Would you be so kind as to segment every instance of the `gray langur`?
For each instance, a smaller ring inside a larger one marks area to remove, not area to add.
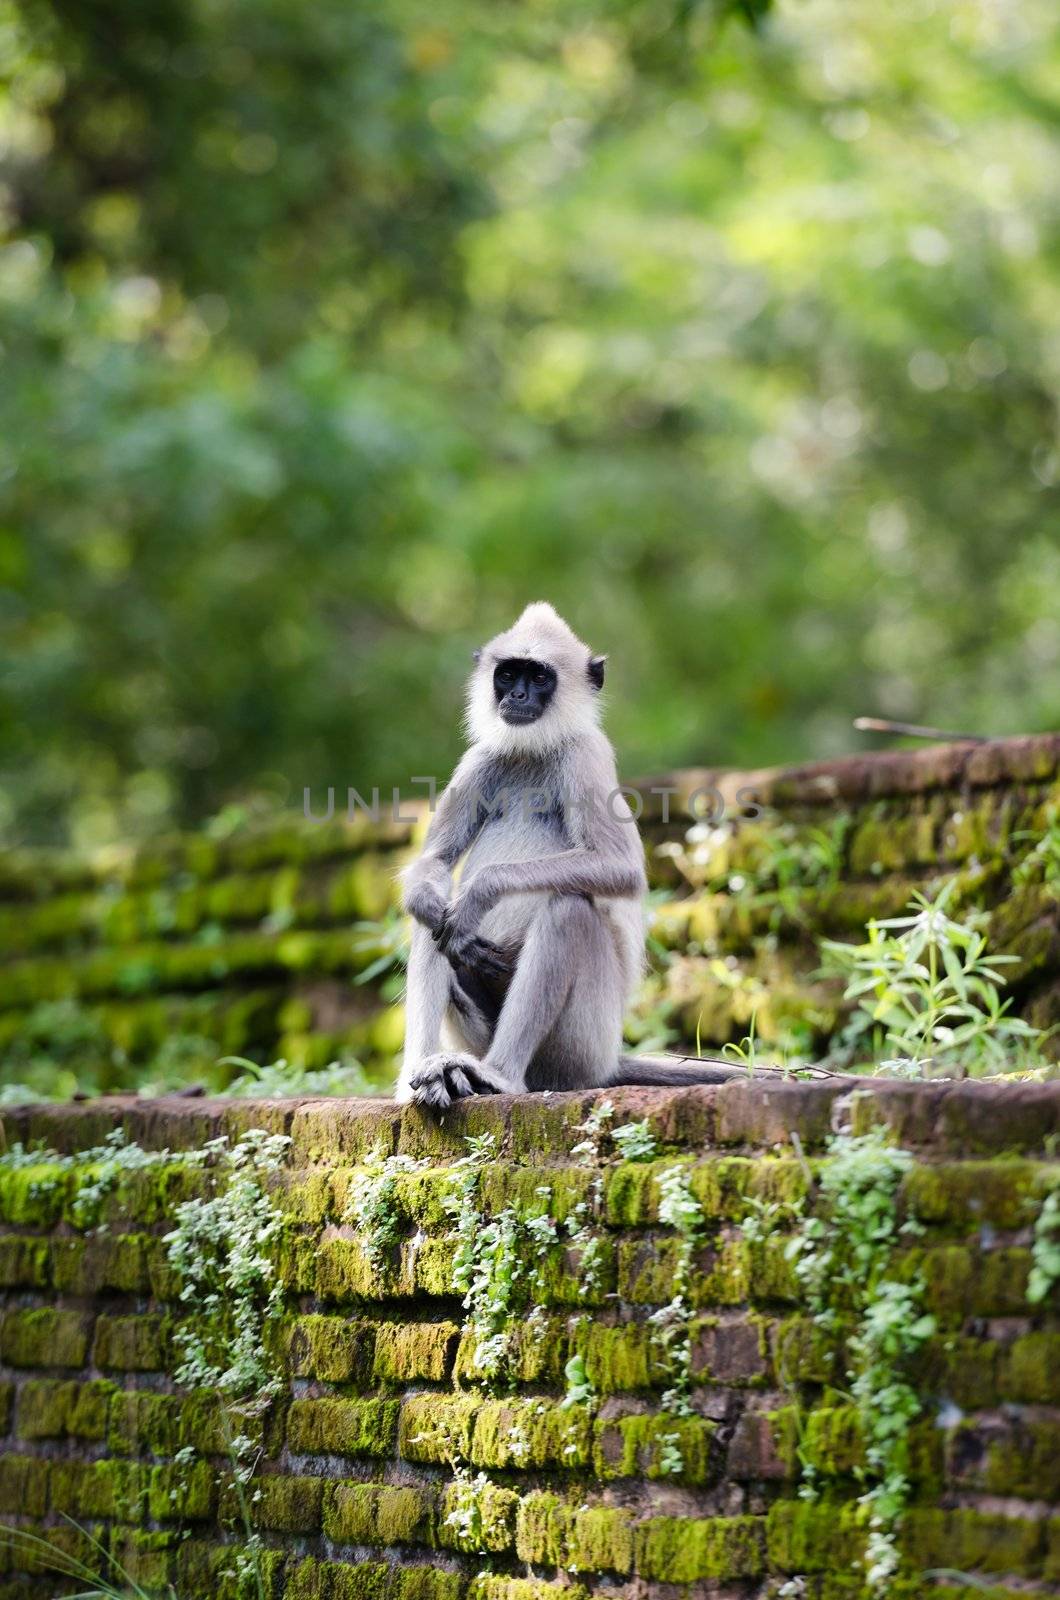
[[[613,749],[598,724],[605,657],[593,655],[548,603],[535,603],[506,631],[477,651],[466,704],[470,744],[434,812],[422,854],[404,874],[404,904],[414,921],[407,989],[406,1045],[396,1096],[438,1110],[469,1094],[578,1089],[623,1084],[719,1083],[734,1073],[724,1065],[622,1054],[623,1013],[644,966],[645,855],[633,814],[619,789]],[[456,893],[452,872],[462,862]]]

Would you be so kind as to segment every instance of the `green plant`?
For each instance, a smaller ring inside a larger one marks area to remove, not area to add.
[[[85,1584],[86,1588],[75,1594],[65,1591],[66,1600],[177,1600],[176,1592],[170,1585],[163,1591],[148,1591],[138,1584],[114,1553],[106,1549],[86,1528],[64,1514],[62,1519],[99,1553],[100,1566],[96,1568],[46,1539],[27,1530],[14,1527],[0,1528],[0,1548],[7,1548],[14,1556],[23,1555],[33,1565]]]
[[[1045,824],[1040,833],[1025,830],[1013,834],[1013,841],[1034,840],[1033,846],[1014,868],[1012,874],[1013,883],[1021,886],[1038,881],[1048,885],[1060,884],[1060,806],[1052,805],[1046,808]]]
[[[663,1170],[659,1177],[659,1221],[677,1232],[678,1242],[673,1279],[673,1294],[669,1302],[651,1315],[648,1320],[654,1341],[664,1357],[671,1381],[661,1400],[663,1409],[682,1416],[691,1415],[691,1308],[688,1298],[693,1257],[703,1235],[704,1223],[702,1209],[691,1190],[687,1169],[681,1165]]]
[[[651,1131],[649,1123],[646,1119],[638,1122],[632,1122],[619,1126],[612,1131],[612,1140],[623,1160],[635,1162],[645,1162],[653,1159],[657,1151],[656,1141]]]
[[[380,1268],[401,1235],[402,1219],[396,1207],[396,1191],[400,1175],[422,1169],[427,1163],[402,1154],[385,1155],[382,1149],[376,1149],[370,1155],[353,1182],[343,1220],[355,1224],[359,1231],[359,1244],[374,1268]]]
[[[844,1034],[844,1043],[851,1052],[870,1039],[874,1056],[886,1071],[898,1075],[919,1075],[930,1069],[999,1071],[1012,1048],[1040,1039],[1041,1031],[1008,1013],[1011,1002],[1000,1000],[999,989],[1004,980],[997,969],[1015,957],[987,954],[984,933],[946,914],[958,883],[952,878],[931,900],[918,891],[910,898],[909,915],[867,923],[868,941],[856,946],[824,941],[825,970],[846,978],[845,999],[856,1001],[856,1010]]]
[[[1028,1281],[1027,1300],[1033,1304],[1043,1303],[1049,1296],[1060,1279],[1060,1188],[1052,1188],[1044,1199],[1035,1223],[1032,1251],[1032,1266]]]
[[[360,1063],[353,1059],[332,1062],[323,1068],[309,1069],[280,1059],[263,1067],[245,1058],[228,1056],[220,1059],[217,1066],[236,1065],[242,1069],[239,1076],[232,1080],[222,1092],[224,1097],[281,1098],[294,1096],[331,1097],[355,1097],[379,1094],[380,1088],[366,1074]]]
[[[898,1221],[898,1189],[914,1158],[907,1152],[891,1147],[883,1130],[874,1130],[859,1136],[844,1134],[832,1138],[820,1169],[818,1209],[804,1218],[788,1245],[788,1252],[818,1324],[835,1334],[850,1320],[854,1327],[846,1342],[847,1375],[866,1451],[859,1505],[867,1522],[866,1581],[873,1593],[886,1594],[899,1565],[896,1536],[909,1496],[908,1429],[921,1413],[923,1402],[904,1374],[909,1360],[935,1331],[935,1320],[921,1311],[924,1283],[890,1277],[895,1249],[902,1239],[921,1231],[914,1218]],[[804,1498],[814,1494],[813,1472],[804,1461]]]

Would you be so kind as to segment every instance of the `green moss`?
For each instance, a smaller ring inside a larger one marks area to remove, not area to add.
[[[593,1469],[602,1480],[642,1475],[650,1479],[666,1479],[699,1485],[707,1483],[710,1477],[711,1442],[716,1430],[715,1423],[701,1418],[638,1414],[598,1421],[594,1425]],[[666,1460],[675,1449],[681,1460],[680,1470],[673,1471]]]
[[[469,1459],[471,1448],[471,1439],[480,1402],[476,1396],[421,1394],[407,1398],[401,1408],[398,1441],[399,1454],[409,1460],[434,1463],[449,1463],[455,1459]]]
[[[110,1289],[137,1294],[146,1293],[150,1286],[148,1263],[151,1256],[159,1253],[159,1241],[137,1234],[107,1235],[87,1240],[70,1238],[54,1239],[52,1246],[52,1273],[55,1286],[60,1293],[90,1295],[100,1290]]]
[[[131,1580],[148,1591],[162,1592],[168,1583],[172,1564],[172,1554],[176,1546],[176,1537],[173,1533],[127,1529],[113,1529],[111,1535],[113,1556]]]
[[[326,1398],[317,1400],[298,1399],[291,1404],[287,1416],[286,1434],[288,1447],[297,1454],[337,1453],[345,1455],[386,1455],[393,1448],[398,1422],[399,1402],[395,1400]]]
[[[1027,1403],[1060,1404],[1060,1332],[1030,1332],[1015,1340],[1002,1357],[999,1385],[1001,1395],[1008,1400]]]
[[[50,1474],[50,1501],[52,1510],[82,1522],[88,1517],[111,1517],[127,1522],[137,1522],[142,1515],[144,1479],[141,1469],[132,1463],[106,1460],[89,1463],[63,1460],[52,1463]]]
[[[766,1548],[770,1566],[788,1574],[800,1574],[861,1569],[864,1553],[864,1535],[857,1525],[857,1507],[850,1505],[840,1506],[782,1499],[771,1506],[766,1521]]]
[[[324,1507],[323,1527],[326,1537],[340,1543],[390,1545],[405,1542],[428,1543],[430,1524],[430,1503],[427,1497],[416,1489],[365,1484],[337,1483],[328,1486]]]
[[[864,1465],[864,1444],[859,1424],[857,1409],[851,1405],[817,1407],[804,1418],[802,1448],[805,1461],[821,1474],[830,1476],[850,1474]]]
[[[558,1223],[565,1223],[577,1205],[589,1203],[591,1187],[597,1175],[591,1168],[576,1166],[517,1165],[509,1162],[496,1162],[484,1169],[480,1183],[480,1197],[485,1214],[493,1216],[510,1207],[520,1216],[536,1215],[544,1209]]]
[[[221,1484],[216,1468],[207,1461],[196,1461],[183,1465],[161,1465],[150,1468],[147,1483],[147,1504],[150,1517],[157,1521],[181,1519],[208,1520],[215,1511]]]
[[[46,1287],[50,1279],[50,1251],[48,1241],[23,1235],[0,1236],[0,1289]]]
[[[765,1568],[765,1518],[750,1516],[698,1519],[658,1517],[639,1524],[636,1530],[636,1570],[640,1576],[674,1582],[689,1582],[701,1579],[725,1579],[757,1576]]]
[[[570,1352],[571,1336],[567,1318],[537,1316],[532,1324],[522,1320],[513,1328],[505,1358],[505,1371],[516,1382],[563,1386],[565,1365]],[[459,1383],[475,1384],[480,1381],[481,1370],[475,1363],[477,1342],[474,1333],[468,1328],[461,1334],[452,1374]]]
[[[322,1478],[270,1474],[258,1476],[254,1482],[252,1513],[255,1526],[282,1533],[305,1534],[315,1532],[321,1526],[321,1507],[324,1484]]]
[[[437,1534],[439,1545],[474,1553],[498,1553],[508,1550],[513,1543],[515,1518],[519,1502],[516,1492],[493,1483],[470,1480],[449,1484],[442,1494]]]
[[[353,1239],[336,1237],[327,1240],[316,1249],[316,1290],[322,1300],[343,1303],[354,1301],[379,1301],[395,1296],[409,1296],[413,1291],[410,1256],[408,1249],[402,1252],[404,1259],[375,1266],[359,1242]]]
[[[580,1468],[589,1464],[592,1453],[592,1424],[590,1411],[584,1406],[566,1407],[530,1399],[514,1399],[510,1401],[493,1400],[481,1403],[475,1421],[470,1460],[477,1466],[498,1467],[520,1466]]]
[[[908,1211],[924,1224],[939,1224],[966,1232],[976,1231],[986,1223],[996,1230],[1017,1230],[1027,1224],[1035,1215],[1052,1168],[1034,1161],[1001,1158],[992,1160],[968,1160],[938,1164],[919,1163],[912,1167],[902,1183],[901,1198]]]
[[[907,1514],[902,1531],[902,1547],[911,1564],[917,1568],[948,1567],[964,1572],[1010,1573],[1032,1578],[1040,1571],[1046,1544],[1046,1525],[1038,1518],[1005,1517],[968,1510],[942,1510],[914,1508]]]
[[[578,1502],[571,1502],[554,1493],[541,1491],[525,1495],[520,1504],[516,1520],[516,1555],[523,1561],[580,1571],[610,1571],[625,1575],[631,1572],[633,1565],[633,1526],[629,1512],[616,1508],[586,1506]]]
[[[580,1585],[565,1583],[561,1585],[534,1579],[512,1578],[482,1573],[472,1579],[467,1591],[467,1600],[588,1600],[588,1591]]]
[[[926,1248],[905,1252],[895,1263],[894,1274],[904,1281],[913,1281],[922,1276],[925,1282],[924,1304],[944,1328],[958,1326],[966,1317],[1018,1315],[1025,1312],[1027,1285],[1031,1262],[1030,1250],[1019,1248],[973,1250],[964,1246]]]
[[[381,1323],[376,1332],[373,1377],[383,1382],[444,1381],[449,1373],[460,1331],[452,1322],[436,1323]]]
[[[16,1168],[0,1168],[0,1220],[17,1225],[47,1227],[55,1223],[60,1216],[71,1184],[71,1174],[53,1162],[43,1160],[39,1163]]]
[[[453,1267],[457,1247],[446,1238],[429,1236],[420,1243],[415,1253],[414,1270],[415,1289],[419,1294],[438,1297],[452,1296],[453,1291]]]
[[[33,1310],[15,1310],[6,1312],[0,1332],[0,1352],[7,1364],[17,1367],[52,1367],[82,1368],[86,1362],[91,1319],[83,1313],[46,1308]]]
[[[36,1516],[44,1513],[48,1501],[49,1464],[44,1460],[29,1456],[6,1454],[0,1457],[0,1512],[12,1514]]]
[[[964,1485],[994,1494],[1052,1503],[1060,1500],[1060,1423],[1019,1416],[1009,1421],[1002,1430],[969,1423],[955,1429],[948,1442],[950,1476]]]
[[[169,1328],[167,1320],[158,1315],[118,1316],[101,1315],[97,1320],[92,1355],[93,1364],[99,1368],[123,1371],[162,1371],[166,1369],[169,1349]]]
[[[78,1381],[47,1379],[30,1379],[19,1390],[18,1437],[27,1439],[69,1436],[101,1440],[106,1433],[108,1407],[115,1387],[105,1380]]]
[[[589,1380],[600,1394],[610,1394],[650,1387],[664,1379],[665,1375],[658,1348],[652,1339],[650,1329],[641,1324],[629,1323],[619,1327],[608,1327],[592,1322],[586,1330],[579,1329],[574,1341],[583,1354]]]
[[[298,1318],[286,1333],[290,1372],[297,1377],[316,1378],[335,1383],[355,1382],[366,1383],[371,1372],[375,1350],[376,1330],[371,1323],[348,1320],[340,1316],[308,1315]]]

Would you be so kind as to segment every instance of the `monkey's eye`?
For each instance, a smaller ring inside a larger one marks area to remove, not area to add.
[[[542,670],[538,670],[533,675],[532,680],[535,685],[542,686],[546,684],[548,680],[548,674]]]
[[[513,675],[510,669],[504,668],[498,670],[497,679],[501,684],[510,684],[513,680]]]

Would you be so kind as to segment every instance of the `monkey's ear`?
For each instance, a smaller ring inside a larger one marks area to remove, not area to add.
[[[482,652],[481,648],[477,648],[472,651],[472,659],[477,665],[481,660]]]
[[[590,682],[593,688],[598,691],[602,689],[604,683],[606,656],[602,655],[590,658],[587,669]]]

